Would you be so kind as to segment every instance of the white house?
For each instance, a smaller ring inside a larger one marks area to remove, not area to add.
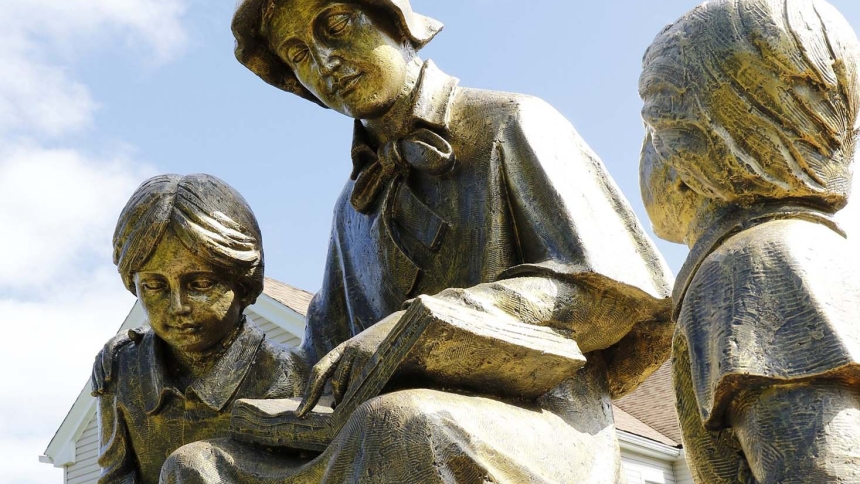
[[[624,467],[629,484],[687,484],[693,482],[685,462],[674,408],[668,366],[664,366],[634,393],[620,400],[614,408]],[[100,471],[97,464],[98,436],[95,399],[91,396],[88,380],[39,461],[64,469],[63,484],[93,484],[97,482]],[[263,293],[254,305],[246,309],[247,316],[266,332],[271,340],[293,346],[298,345],[304,332],[304,319],[312,294],[267,277]],[[145,319],[141,306],[136,303],[118,331],[124,331],[145,325]]]

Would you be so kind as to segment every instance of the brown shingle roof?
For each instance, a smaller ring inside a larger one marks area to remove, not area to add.
[[[675,396],[672,384],[671,369],[671,362],[667,361],[638,388],[626,396],[614,402],[617,407],[649,426],[678,444],[682,441],[675,405]]]
[[[624,431],[662,443],[669,446],[676,447],[678,443],[654,429],[640,420],[629,414],[617,406],[613,405],[613,409],[616,429]]]
[[[308,307],[313,296],[311,293],[294,287],[271,278],[266,277],[264,281],[264,288],[263,292],[267,295],[295,311],[303,316],[307,314]]]

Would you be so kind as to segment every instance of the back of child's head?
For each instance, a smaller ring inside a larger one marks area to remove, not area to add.
[[[660,33],[645,54],[639,92],[647,105],[642,115],[652,133],[671,132],[671,137],[686,136],[702,140],[699,144],[707,146],[708,156],[673,157],[674,167],[687,185],[706,197],[742,204],[781,199],[805,199],[838,211],[846,203],[850,185],[860,103],[860,45],[853,30],[832,6],[821,0],[711,0],[696,8]],[[673,99],[649,111],[648,102],[661,96]]]
[[[187,249],[202,259],[225,270],[245,291],[243,299],[246,305],[252,304],[263,290],[264,264],[261,233],[253,212],[244,199],[237,191],[218,178],[205,174],[183,176],[168,174],[153,177],[143,182],[128,201],[119,218],[113,238],[114,253],[113,258],[127,288],[135,294],[134,275],[146,262],[167,230],[173,231]]]

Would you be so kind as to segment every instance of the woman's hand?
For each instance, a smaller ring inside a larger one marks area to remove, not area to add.
[[[296,411],[296,415],[302,416],[315,407],[323,393],[327,381],[331,380],[334,400],[336,404],[340,403],[350,387],[361,372],[367,362],[393,327],[399,320],[405,311],[399,311],[392,314],[359,334],[336,347],[321,359],[312,369],[302,402]]]
[[[120,350],[125,346],[133,342],[139,342],[142,338],[146,331],[144,328],[137,328],[116,335],[107,342],[97,355],[94,362],[91,377],[91,395],[96,396],[106,393],[108,390],[108,385],[113,379],[115,370],[116,358]]]

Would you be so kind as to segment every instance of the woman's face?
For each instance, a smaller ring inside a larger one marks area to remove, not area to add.
[[[152,254],[140,270],[134,274],[136,292],[155,334],[175,350],[190,353],[202,352],[221,341],[240,321],[242,307],[241,298],[232,282],[224,278],[224,272],[198,257],[186,248],[172,230],[168,229]]]
[[[389,33],[377,18],[361,8],[348,3],[334,3],[329,0],[295,0],[277,9],[271,21],[268,35],[271,46],[279,57],[290,66],[301,83],[328,107],[356,119],[372,119],[385,113],[402,94],[407,75],[407,66],[414,54],[410,45]]]

